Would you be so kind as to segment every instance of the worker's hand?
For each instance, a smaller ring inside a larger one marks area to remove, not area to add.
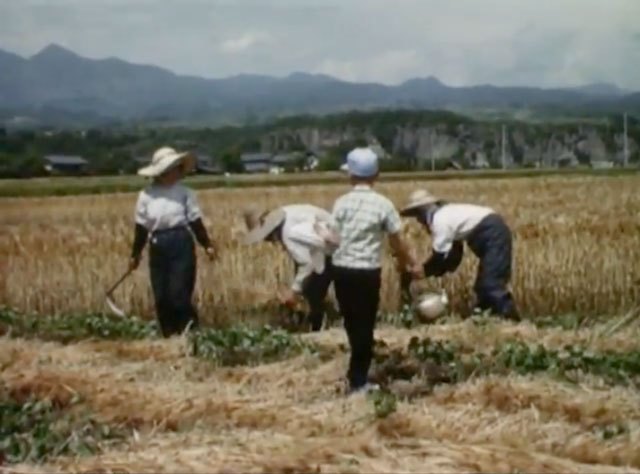
[[[208,247],[204,250],[207,255],[210,261],[215,261],[217,258],[217,253],[214,247]]]
[[[425,277],[424,275],[424,271],[423,266],[419,263],[415,262],[410,268],[409,270],[414,280],[419,280]]]
[[[138,257],[131,257],[129,261],[128,267],[128,271],[130,272],[134,271],[139,267],[140,261],[140,256],[136,256]]]
[[[282,287],[278,293],[278,298],[281,304],[292,308],[295,307],[298,300],[298,294],[294,292],[291,288],[287,287]]]

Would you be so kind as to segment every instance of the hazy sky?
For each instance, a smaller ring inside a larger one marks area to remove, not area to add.
[[[53,41],[91,58],[116,56],[129,61],[159,65],[179,73],[217,77],[247,72],[282,76],[295,71],[326,73],[346,80],[397,83],[407,78],[434,75],[452,86],[483,83],[550,86],[577,85],[593,81],[608,81],[640,91],[640,0],[0,0],[0,48],[28,57]]]

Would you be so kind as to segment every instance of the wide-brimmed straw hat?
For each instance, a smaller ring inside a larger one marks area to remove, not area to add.
[[[278,208],[269,212],[259,211],[255,209],[246,209],[243,213],[248,232],[244,239],[244,243],[247,245],[259,242],[263,240],[267,237],[284,222],[286,215],[282,208]]]
[[[436,203],[441,200],[424,189],[420,189],[412,192],[408,199],[406,204],[401,210],[400,215],[406,215],[410,214],[418,208]]]
[[[184,174],[187,174],[192,171],[195,165],[195,157],[189,152],[178,152],[174,149],[170,147],[162,147],[155,152],[149,165],[138,170],[139,175],[147,177],[158,177],[170,169],[176,166],[182,166]]]

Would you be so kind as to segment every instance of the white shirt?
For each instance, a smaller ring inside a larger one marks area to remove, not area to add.
[[[377,269],[381,267],[381,248],[383,232],[394,234],[401,230],[401,219],[392,202],[366,185],[361,184],[355,186],[351,191],[336,200],[333,210],[333,216],[339,227],[341,243],[333,256],[334,265],[348,268],[361,269]]]
[[[197,203],[194,191],[176,182],[173,186],[164,186],[153,184],[143,190],[139,194],[135,211],[135,222],[143,226],[149,231],[163,230],[186,225],[202,217],[201,211]]]
[[[476,205],[466,204],[445,204],[434,213],[429,223],[429,227],[432,235],[432,244],[434,252],[443,253],[448,253],[451,249],[454,241],[465,240],[481,221],[487,216],[496,213],[490,208]]]
[[[323,236],[325,231],[332,232],[337,236],[337,226],[330,213],[323,209],[312,205],[302,204],[282,206],[285,213],[285,220],[282,231],[282,242],[291,257],[298,265],[298,270],[290,289],[300,294],[305,279],[314,272],[320,274],[325,270],[325,257],[335,251],[335,246]]]

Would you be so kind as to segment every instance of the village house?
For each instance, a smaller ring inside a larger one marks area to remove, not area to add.
[[[44,169],[50,174],[77,175],[87,173],[89,162],[82,157],[75,155],[45,155],[44,160],[45,164]]]
[[[245,153],[241,155],[240,159],[242,163],[244,171],[248,173],[266,173],[270,172],[272,165],[272,153]]]
[[[218,162],[211,156],[207,154],[201,153],[196,153],[196,173],[203,174],[222,174],[224,170]]]

